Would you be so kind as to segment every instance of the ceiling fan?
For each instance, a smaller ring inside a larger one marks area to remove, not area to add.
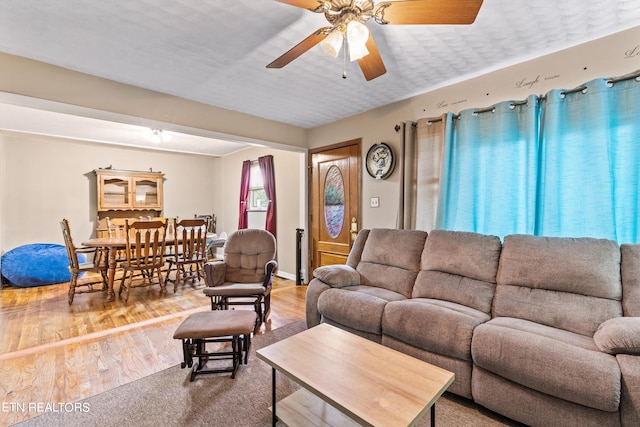
[[[483,1],[479,0],[420,0],[384,1],[374,4],[374,0],[275,0],[279,2],[306,9],[318,13],[323,13],[330,25],[319,29],[267,66],[267,68],[282,68],[319,43],[328,55],[336,57],[343,45],[348,48],[351,61],[357,60],[367,82],[386,73],[386,69],[372,36],[365,24],[371,19],[380,25],[419,24],[472,24],[475,20]]]

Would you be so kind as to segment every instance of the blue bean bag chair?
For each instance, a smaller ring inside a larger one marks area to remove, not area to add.
[[[56,244],[37,243],[17,247],[3,254],[0,261],[0,266],[3,278],[11,285],[21,287],[34,287],[66,282],[70,281],[69,263],[65,246]],[[79,262],[85,262],[86,260],[83,255],[79,255]]]

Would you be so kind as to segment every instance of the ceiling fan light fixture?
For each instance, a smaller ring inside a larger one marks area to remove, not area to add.
[[[369,53],[368,49],[367,49],[365,44],[359,45],[361,44],[355,44],[349,43],[349,47],[350,61],[355,61],[360,59],[368,55]]]
[[[320,44],[323,50],[327,55],[331,57],[336,58],[341,49],[343,42],[343,36],[341,31],[335,30],[330,33]]]
[[[346,30],[347,35],[347,39],[350,44],[353,43],[364,45],[367,41],[370,34],[367,26],[360,22],[354,20],[348,23]]]
[[[355,61],[369,54],[369,52],[366,46],[370,34],[368,28],[360,22],[356,21],[352,21],[347,24],[346,33],[349,46],[350,60]]]

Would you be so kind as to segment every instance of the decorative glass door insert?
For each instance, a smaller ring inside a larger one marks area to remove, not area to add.
[[[324,193],[324,198],[325,224],[328,233],[331,238],[336,239],[340,234],[344,225],[344,212],[345,206],[344,181],[339,168],[335,165],[330,167],[325,178]]]

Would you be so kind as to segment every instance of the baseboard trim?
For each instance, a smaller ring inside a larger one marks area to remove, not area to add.
[[[295,282],[296,280],[296,276],[293,274],[285,272],[279,271],[275,274],[278,277],[282,277],[280,278],[291,280]]]

